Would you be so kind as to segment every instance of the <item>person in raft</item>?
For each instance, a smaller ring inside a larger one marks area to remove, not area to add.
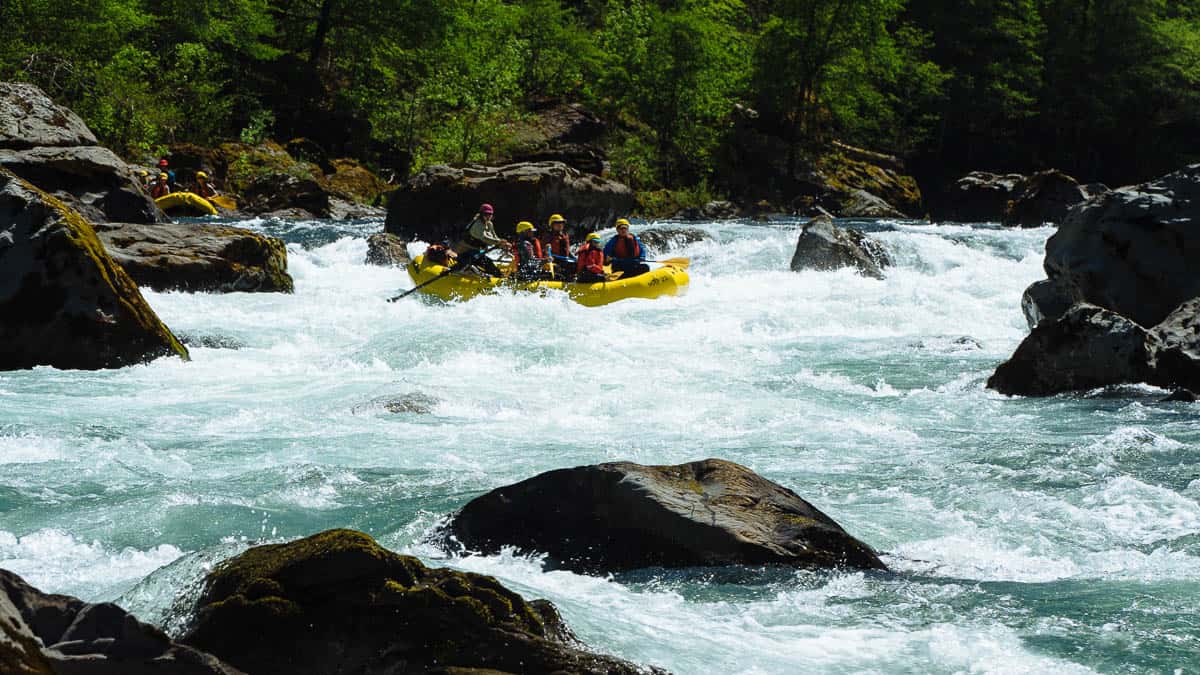
[[[546,276],[543,271],[548,259],[543,254],[541,242],[538,238],[534,225],[528,221],[521,221],[516,228],[518,237],[512,249],[516,278],[523,281],[543,280]]]
[[[566,279],[574,269],[574,260],[571,255],[571,247],[569,235],[564,231],[566,219],[560,214],[553,214],[548,221],[551,230],[542,236],[543,249],[546,255],[554,265],[554,277],[558,279]]]
[[[161,174],[167,174],[167,179],[170,189],[175,189],[176,183],[176,179],[175,172],[169,168],[169,164],[167,158],[161,158],[158,163],[158,168]]]
[[[496,235],[493,223],[494,209],[492,205],[486,203],[481,205],[478,212],[464,232],[462,238],[455,244],[455,250],[464,268],[473,265],[485,274],[495,277],[500,277],[504,275],[491,259],[486,256],[485,251],[491,248],[510,248],[510,243]]]
[[[442,242],[429,245],[424,254],[425,260],[429,262],[451,268],[457,264],[459,258],[447,240]]]
[[[616,235],[608,241],[604,247],[604,256],[610,261],[614,272],[619,271],[623,272],[625,279],[649,272],[649,266],[644,263],[645,257],[645,249],[638,238],[630,232],[630,224],[627,219],[621,218],[616,221]]]
[[[167,195],[171,193],[170,181],[168,173],[160,173],[157,180],[153,181],[150,186],[150,194],[151,198],[156,199]]]
[[[206,199],[217,196],[219,194],[209,179],[208,175],[203,171],[197,171],[195,175],[196,179],[196,192],[202,197]]]
[[[605,257],[600,236],[595,233],[588,233],[585,242],[576,253],[576,280],[581,283],[603,282],[606,278],[603,267]]]

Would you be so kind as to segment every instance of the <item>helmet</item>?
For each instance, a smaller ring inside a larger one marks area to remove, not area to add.
[[[208,178],[207,174],[203,171],[200,171],[196,172],[196,177],[200,179],[206,179]]]
[[[522,221],[517,224],[516,229],[516,233],[522,233],[527,231],[531,231],[535,229],[532,223],[528,221]]]
[[[149,171],[143,169],[138,171],[138,175],[144,177],[148,176],[149,175]]]
[[[494,209],[492,205],[488,203],[483,203],[479,209],[479,213],[483,214],[490,215],[494,214]]]
[[[548,223],[551,225],[561,222],[565,223],[565,218],[560,214],[555,214],[550,217]]]
[[[600,241],[601,239],[600,235],[594,232],[588,234],[585,239],[589,242],[594,241]]]
[[[169,177],[167,173],[160,173],[159,175],[159,179],[162,180],[167,180]]]
[[[159,160],[158,165],[159,166],[168,166],[168,160],[164,158]]]
[[[630,221],[624,218],[621,218],[616,220],[615,227],[619,228],[623,226],[628,227],[630,226]]]

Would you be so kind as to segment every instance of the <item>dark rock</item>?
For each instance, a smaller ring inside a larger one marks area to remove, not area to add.
[[[1133,322],[1108,310],[1089,304],[1075,304],[1057,321],[1040,323],[1019,346],[1011,358],[999,366],[987,383],[988,387],[1007,395],[1046,396],[1068,391],[1147,381],[1152,374],[1146,345],[1147,331]]]
[[[328,154],[320,145],[308,138],[295,138],[284,144],[283,148],[291,157],[299,161],[313,164],[319,167],[324,174],[333,173],[334,168]]]
[[[1153,371],[1150,382],[1168,388],[1177,387],[1200,392],[1200,298],[1195,298],[1182,304],[1165,319],[1149,331],[1147,346]]]
[[[535,110],[532,118],[526,122],[516,124],[510,137],[514,146],[502,163],[560,162],[585,173],[600,175],[607,173],[609,166],[607,153],[598,141],[608,128],[599,117],[579,104],[558,104]]]
[[[839,211],[841,217],[854,218],[905,218],[906,216],[884,200],[862,189],[856,189],[850,191]]]
[[[157,628],[141,622],[121,608],[111,603],[90,604],[68,596],[43,594],[10,571],[0,570],[0,673],[17,673],[72,675],[236,675],[241,672],[210,655],[173,642]]]
[[[288,174],[274,173],[253,179],[242,193],[240,209],[253,214],[277,213],[285,209],[298,209],[321,218],[329,217],[331,195],[316,179],[303,178]]]
[[[699,228],[681,227],[676,228],[668,227],[654,227],[642,230],[636,233],[641,242],[648,248],[660,253],[664,253],[670,249],[712,239],[711,235]]]
[[[387,213],[381,205],[386,194],[394,190],[396,186],[388,183],[355,160],[346,158],[332,160],[331,165],[333,171],[325,176],[329,189],[333,194],[360,207],[380,208],[373,214],[382,217]]]
[[[1182,303],[1200,295],[1200,175],[1200,163],[1147,183],[1117,189],[1073,207],[1057,232],[1047,241],[1044,265],[1048,277],[1057,281],[1074,301],[1091,303],[1111,310],[1144,326],[1156,325]]]
[[[1033,283],[1024,291],[1021,303],[1022,311],[1030,328],[1034,328],[1043,321],[1054,321],[1061,317],[1071,306],[1073,302],[1067,291],[1061,288],[1056,281],[1042,280]]]
[[[236,337],[220,334],[201,332],[179,332],[178,336],[181,342],[189,347],[201,347],[205,348],[238,350],[246,347],[246,342]]]
[[[712,459],[674,466],[645,466],[624,462],[555,470],[493,491],[469,502],[447,526],[448,541],[485,553],[494,553],[506,546],[545,553],[552,566],[593,573],[657,566],[672,567],[776,564],[821,567],[845,566],[868,569],[885,569],[875,553],[798,495],[732,462]]]
[[[860,274],[880,279],[884,278],[883,269],[891,265],[891,260],[882,244],[858,230],[837,228],[829,217],[821,216],[811,220],[803,226],[790,266],[793,271],[813,270],[828,271],[849,267],[856,268]]]
[[[1005,210],[1002,223],[1008,226],[1039,227],[1048,223],[1061,224],[1070,208],[1086,200],[1089,195],[1075,179],[1058,170],[1047,170],[1030,175],[1020,186],[1019,192]]]
[[[407,394],[383,396],[372,399],[365,407],[380,409],[397,414],[431,414],[436,406],[440,403],[441,399],[431,395],[419,392],[412,392]]]
[[[145,301],[133,280],[109,255],[90,224],[63,203],[0,168],[0,318],[0,370],[22,369],[44,364],[65,369],[93,369],[125,366],[172,354],[187,358],[187,352]]]
[[[1181,402],[1190,403],[1195,402],[1200,399],[1197,394],[1189,390],[1180,388],[1175,390],[1169,395],[1161,399],[1159,401],[1165,403],[1176,402]]]
[[[110,151],[98,145],[95,137],[78,116],[69,110],[55,104],[36,86],[24,84],[0,83],[0,166],[54,195],[92,221],[111,220],[149,223],[163,220],[162,214],[155,206],[132,169]]]
[[[741,212],[735,203],[729,201],[719,200],[707,202],[703,207],[689,207],[679,211],[674,215],[674,219],[693,221],[716,220],[725,220],[737,218]]]
[[[627,214],[634,204],[634,193],[625,185],[593,175],[582,173],[560,162],[514,164],[496,167],[476,166],[457,168],[441,165],[429,167],[409,180],[406,185],[392,194],[384,231],[409,239],[419,239],[430,242],[459,238],[481,203],[491,203],[495,206],[497,231],[502,236],[514,235],[516,223],[524,219],[541,225],[554,213],[563,214],[567,220],[569,233],[575,237],[587,232],[611,227],[617,217]]]
[[[636,673],[638,667],[614,658],[589,653],[566,641],[552,618],[491,577],[442,569],[429,569],[414,557],[391,553],[365,534],[346,530],[332,530],[290,543],[255,547],[220,565],[208,578],[195,620],[183,642],[212,652],[248,673],[286,673],[293,674],[429,672],[465,668],[517,673]]]
[[[329,201],[329,209],[327,217],[336,220],[352,220],[383,219],[386,215],[386,208],[347,201],[338,197],[331,197]]]
[[[367,240],[368,248],[366,256],[366,264],[382,266],[405,267],[410,261],[406,243],[399,236],[385,232],[381,232],[369,236]]]
[[[96,231],[111,256],[139,285],[161,290],[179,290],[197,292],[293,292],[293,280],[287,271],[287,251],[282,240],[237,227],[207,224],[195,225],[168,224],[154,225],[119,224],[97,224]]]
[[[970,173],[954,182],[935,200],[933,217],[937,221],[972,222],[1000,222],[1004,219],[1009,202],[1017,197],[1025,184],[1026,177],[1019,174],[999,175],[980,171]]]
[[[314,220],[320,217],[315,214],[300,208],[284,208],[257,214],[262,218],[268,220],[286,221],[289,220]]]

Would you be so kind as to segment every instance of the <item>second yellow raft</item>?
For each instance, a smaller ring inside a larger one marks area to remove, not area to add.
[[[665,266],[632,278],[592,283],[571,283],[559,281],[518,281],[511,279],[453,272],[421,288],[418,292],[445,300],[466,300],[482,294],[493,293],[500,289],[539,293],[553,292],[566,292],[571,299],[585,306],[598,306],[632,298],[652,299],[664,296],[680,295],[686,292],[689,282],[688,272],[681,267]],[[434,280],[448,269],[435,263],[425,264],[424,255],[417,255],[407,267],[410,276],[416,285]]]
[[[217,210],[211,202],[197,194],[190,192],[173,192],[153,200],[162,211],[171,215],[182,216],[208,216],[217,215]]]

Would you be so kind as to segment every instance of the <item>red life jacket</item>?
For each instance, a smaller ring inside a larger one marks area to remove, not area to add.
[[[604,255],[602,249],[585,244],[576,252],[577,264],[577,273],[582,272],[593,266],[598,267],[601,271],[598,273],[603,273],[603,267]]]
[[[216,190],[212,187],[210,183],[198,183],[197,191],[200,196],[208,198],[216,195]]]
[[[546,236],[545,246],[545,250],[552,254],[564,257],[570,257],[570,243],[569,236],[564,232],[556,232],[552,231]]]
[[[170,193],[168,185],[166,181],[162,181],[160,182],[156,182],[152,185],[150,194],[152,198],[156,199]]]
[[[612,251],[614,258],[633,259],[641,258],[641,250],[634,235],[627,234],[617,236]]]
[[[518,238],[513,247],[513,254],[514,262],[518,267],[523,263],[522,256],[524,248],[523,244],[527,242],[531,245],[534,259],[540,259],[544,257],[541,242],[536,238],[530,237],[528,238]]]

